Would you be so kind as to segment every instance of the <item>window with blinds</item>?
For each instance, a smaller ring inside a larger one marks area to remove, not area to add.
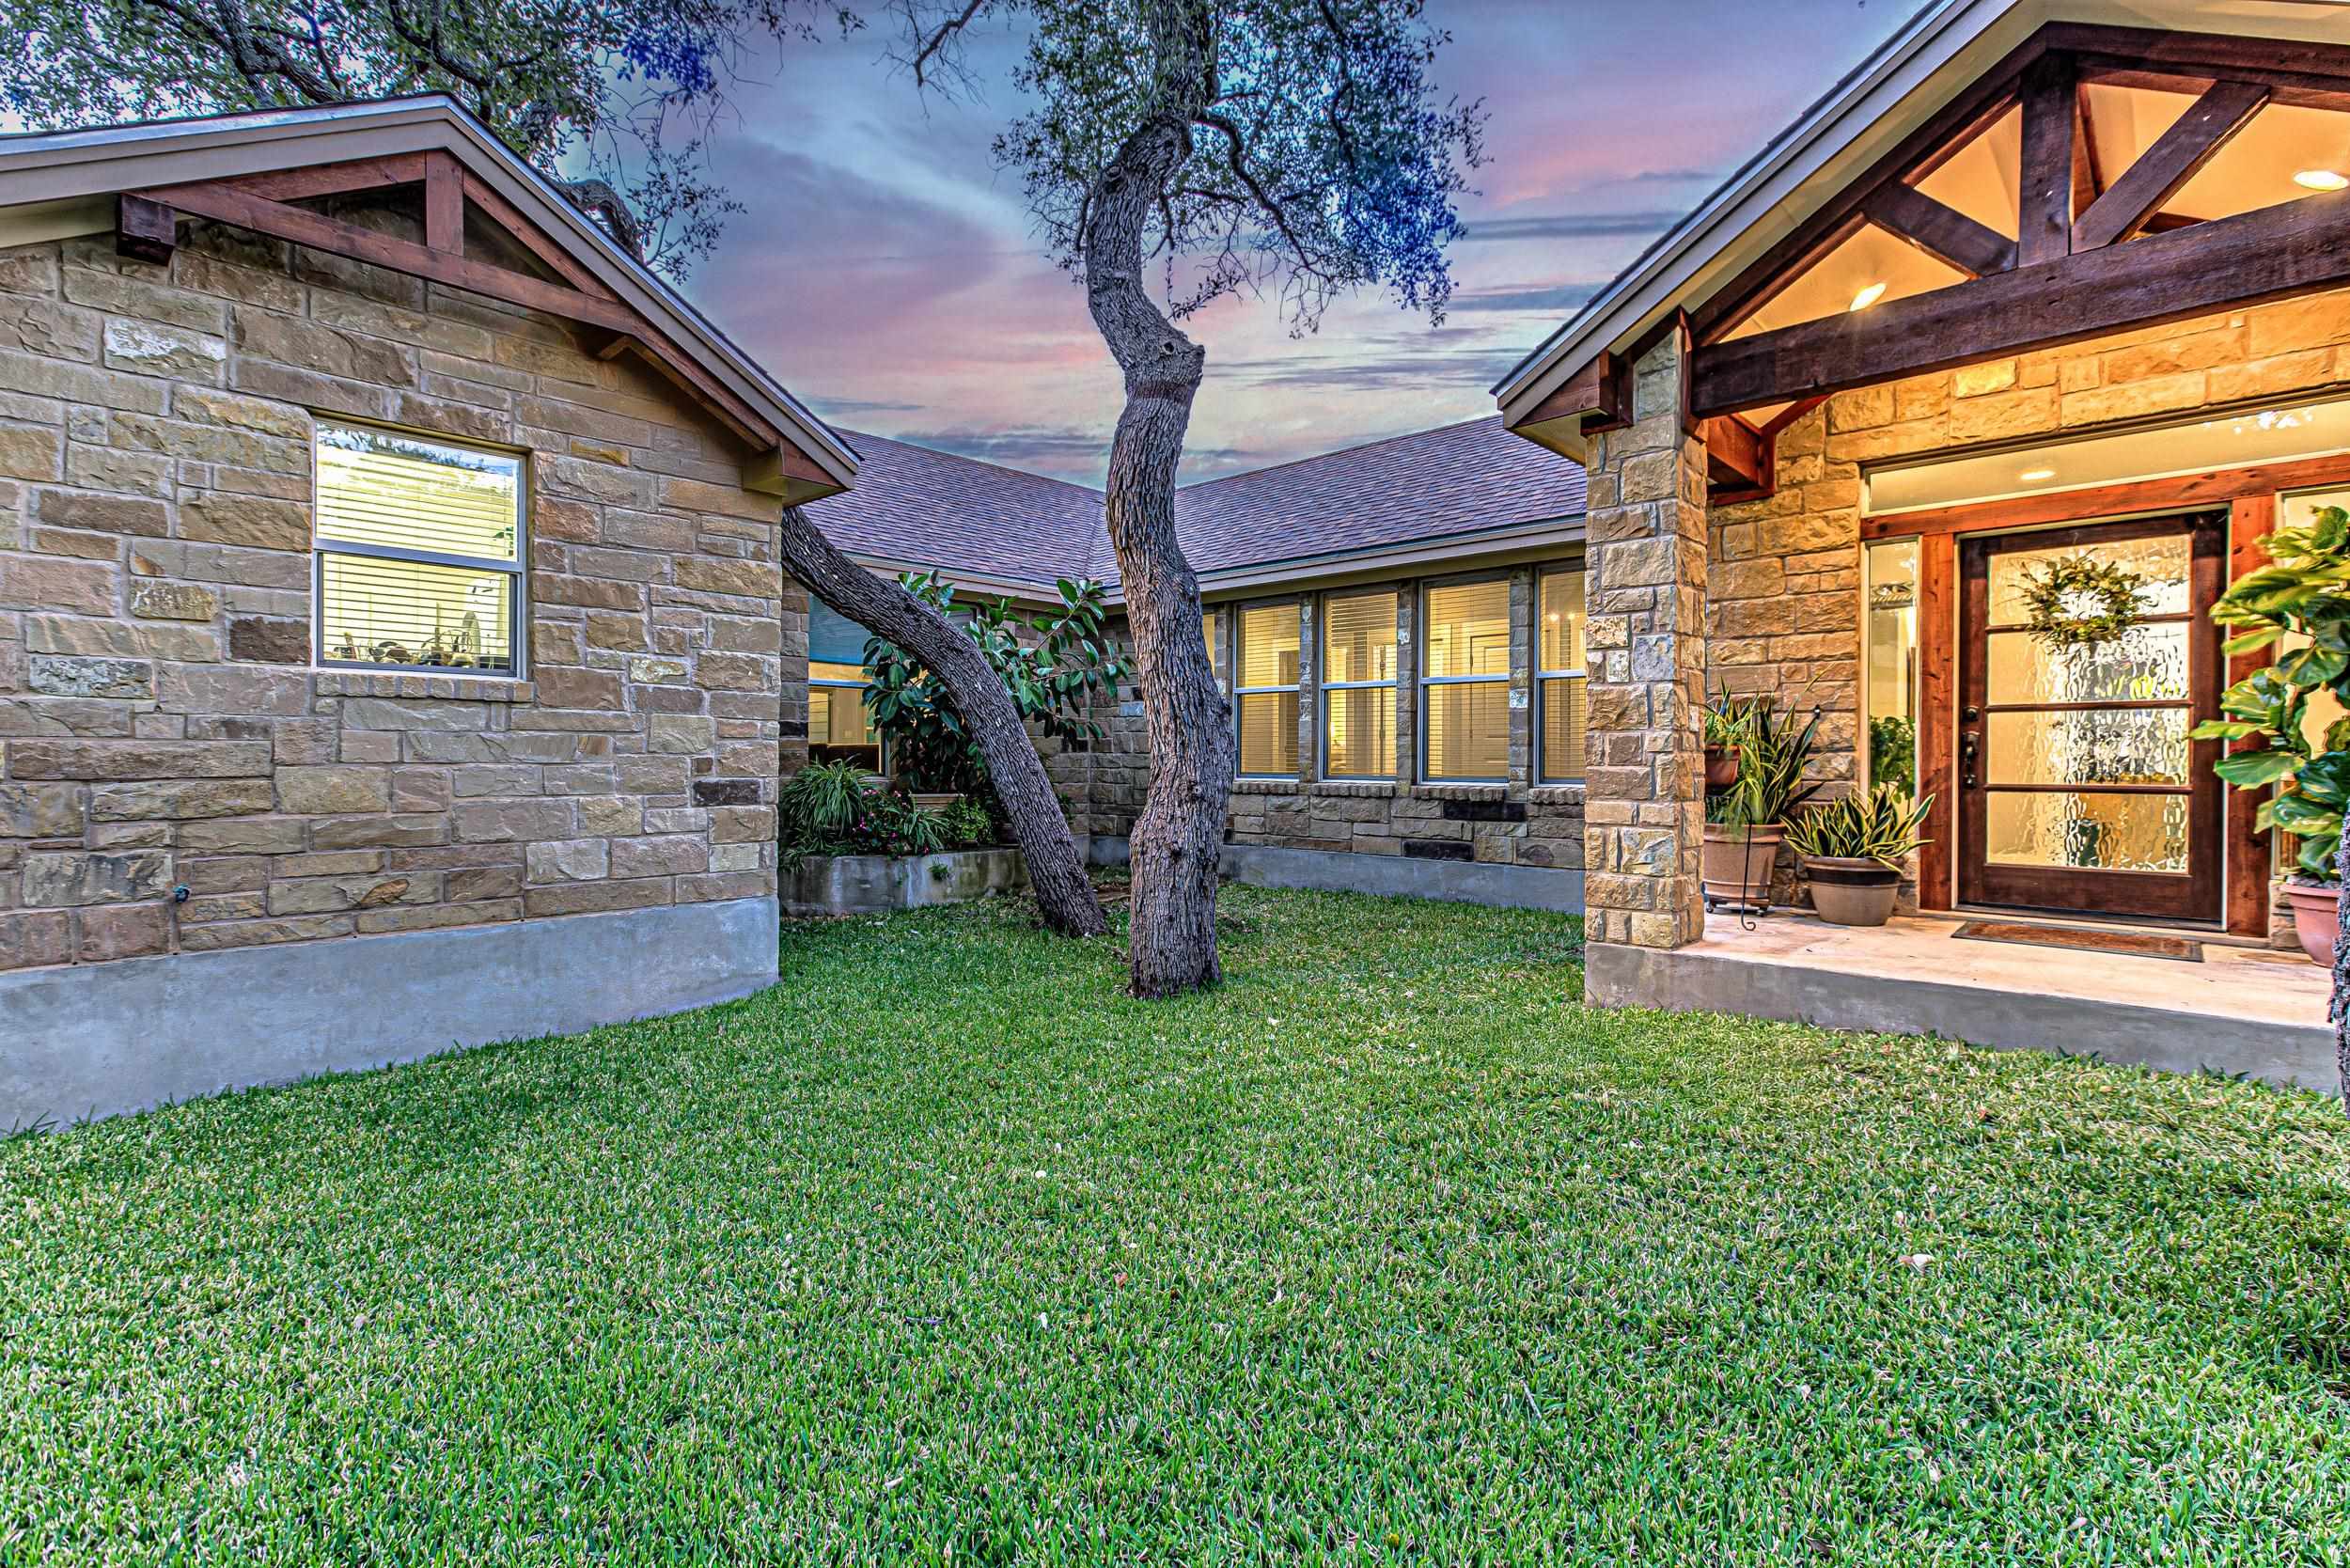
[[[1539,619],[1537,638],[1538,779],[1546,784],[1582,779],[1585,767],[1585,572],[1579,570],[1545,572],[1539,581]]]
[[[1509,775],[1510,584],[1505,578],[1482,582],[1426,588],[1422,599],[1423,666],[1420,685],[1423,776],[1432,781],[1506,781]]]
[[[1321,687],[1325,777],[1392,778],[1396,768],[1398,595],[1390,591],[1328,596],[1324,606],[1324,668]]]
[[[1239,772],[1245,776],[1294,776],[1298,769],[1297,741],[1301,660],[1301,610],[1298,604],[1246,607],[1239,614],[1235,702],[1239,740]]]
[[[509,676],[518,674],[521,640],[524,489],[521,458],[400,433],[320,422],[315,437],[317,592],[317,649],[321,663],[399,667],[422,666]]]

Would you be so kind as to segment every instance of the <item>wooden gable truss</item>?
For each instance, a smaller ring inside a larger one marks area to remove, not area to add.
[[[708,373],[704,367],[448,151],[432,149],[120,193],[117,199],[117,246],[122,254],[155,263],[169,260],[180,215],[206,218],[554,316],[580,326],[590,351],[604,359],[634,354],[708,411],[749,447],[744,487],[796,502],[837,491],[841,486],[781,431]],[[303,199],[410,186],[422,187],[425,240],[419,243],[291,204]],[[512,239],[555,275],[551,279],[467,254],[463,224],[468,209]]]

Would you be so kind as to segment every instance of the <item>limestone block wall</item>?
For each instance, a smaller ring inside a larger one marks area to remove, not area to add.
[[[584,353],[560,323],[410,278],[225,229],[196,226],[166,267],[118,259],[109,236],[0,250],[0,968],[68,964],[773,895],[775,777],[806,743],[806,687],[784,690],[785,658],[806,647],[805,601],[776,567],[775,501],[742,490],[733,439],[663,383]],[[312,663],[311,432],[315,415],[352,417],[525,451],[529,488],[525,680],[322,668]]]

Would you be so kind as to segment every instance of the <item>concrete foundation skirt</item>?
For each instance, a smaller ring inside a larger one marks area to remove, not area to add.
[[[781,896],[785,913],[801,917],[876,913],[967,902],[1025,887],[1027,884],[1024,859],[1017,849],[996,848],[910,856],[863,855],[810,856],[780,870]]]

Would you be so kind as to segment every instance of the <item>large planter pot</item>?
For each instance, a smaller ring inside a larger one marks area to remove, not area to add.
[[[1704,748],[1704,783],[1708,790],[1726,789],[1736,782],[1742,748],[1734,745],[1710,745]]]
[[[2329,969],[2333,965],[2338,927],[2339,889],[2333,886],[2289,881],[2283,883],[2283,891],[2293,910],[2296,933],[2304,951],[2315,963]]]
[[[1704,895],[1709,904],[1743,906],[1761,911],[1768,910],[1773,870],[1785,830],[1778,825],[1748,828],[1709,823],[1704,828],[1700,866]]]
[[[1893,911],[1901,884],[1901,871],[1872,858],[1806,857],[1804,863],[1814,910],[1824,921],[1843,926],[1872,927],[1885,925]]]
[[[964,796],[959,792],[915,792],[910,794],[911,802],[919,808],[934,812],[942,812],[961,802]]]

